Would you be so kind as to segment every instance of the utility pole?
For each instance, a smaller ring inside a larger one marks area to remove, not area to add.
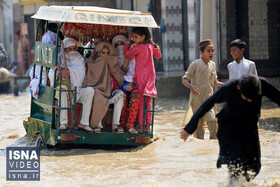
[[[184,70],[187,70],[189,63],[189,48],[188,31],[188,9],[187,0],[182,0],[182,23],[183,45],[183,58],[184,66]]]
[[[198,44],[200,40],[200,7],[201,5],[200,0],[196,0],[196,15],[195,13],[196,19],[196,24],[195,28],[196,32],[196,44]],[[195,47],[196,51],[195,49],[195,56],[197,60],[200,56],[200,55],[198,47]]]

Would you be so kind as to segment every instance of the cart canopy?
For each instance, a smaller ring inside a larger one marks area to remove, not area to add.
[[[41,6],[35,15],[32,16],[32,18],[46,20],[56,22],[65,22],[80,23],[97,24],[110,25],[123,26],[140,27],[144,27],[159,28],[154,19],[152,15],[148,14],[144,14],[138,11],[134,11],[114,9],[105,8],[90,6]]]

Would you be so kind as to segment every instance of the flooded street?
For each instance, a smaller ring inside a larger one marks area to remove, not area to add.
[[[45,150],[41,152],[41,180],[36,182],[12,181],[10,182],[6,181],[6,165],[5,148],[8,146],[29,146],[31,141],[25,136],[25,132],[22,121],[29,116],[30,108],[30,95],[24,92],[21,96],[17,97],[6,95],[0,95],[0,166],[0,184],[6,186],[107,186],[178,186],[199,187],[197,186],[222,187],[227,186],[228,182],[226,165],[220,169],[216,169],[216,162],[218,154],[218,144],[216,140],[199,140],[191,137],[184,143],[179,137],[179,133],[186,110],[187,100],[183,98],[169,100],[165,99],[158,99],[156,102],[156,110],[154,132],[154,136],[157,140],[150,145],[133,148],[108,148],[104,149],[88,148],[83,148],[51,150]],[[252,182],[239,186],[258,187],[276,187],[280,185],[280,109],[266,101],[262,110],[262,118],[260,122],[260,136],[262,156],[262,168],[258,176]],[[206,129],[207,137],[209,134]]]

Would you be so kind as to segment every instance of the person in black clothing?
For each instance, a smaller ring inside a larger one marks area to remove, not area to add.
[[[260,116],[261,102],[264,95],[280,106],[280,90],[269,83],[265,78],[257,77],[253,75],[245,75],[239,80],[235,80],[229,81],[225,84],[213,95],[202,104],[193,115],[190,121],[181,131],[181,138],[185,140],[196,130],[199,119],[217,103],[225,103],[221,111],[217,114],[218,122],[218,127],[217,136],[220,148],[219,155],[217,162],[217,168],[220,168],[222,164],[227,164],[231,180],[237,180],[241,174],[249,181],[259,174],[261,167],[260,157],[261,159],[258,129],[257,124]]]

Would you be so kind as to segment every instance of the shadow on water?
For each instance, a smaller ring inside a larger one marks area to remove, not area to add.
[[[55,146],[48,146],[47,149],[42,150],[40,154],[42,155],[40,156],[68,156],[83,155],[96,154],[103,153],[101,154],[108,153],[127,152],[135,152],[142,149],[148,145],[134,146],[114,145],[99,145],[79,144],[58,144],[54,147]]]
[[[136,152],[146,147],[147,145],[134,146],[120,145],[101,145],[79,144],[56,144],[58,145],[54,146],[47,145],[45,149],[40,152],[41,157],[42,156],[67,156],[80,155],[84,155],[104,153],[128,152]],[[26,136],[23,136],[11,144],[6,147],[31,147],[35,145],[35,140]],[[5,149],[0,149],[0,157],[5,157],[6,155],[6,149],[4,148]]]

